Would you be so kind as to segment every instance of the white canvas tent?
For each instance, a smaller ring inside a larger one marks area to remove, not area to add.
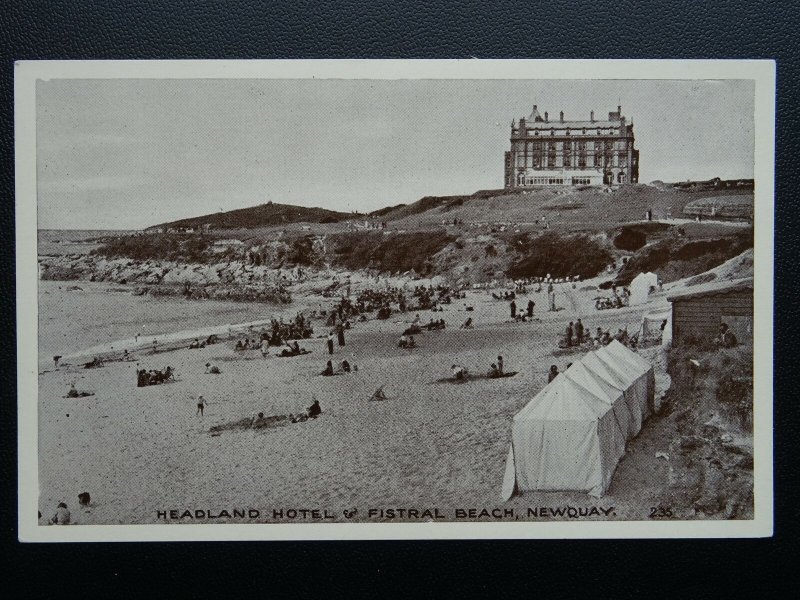
[[[540,391],[513,419],[511,445],[508,455],[502,493],[503,500],[509,499],[515,492],[534,491],[583,491],[597,497],[603,496],[608,487],[619,460],[624,455],[626,442],[637,435],[645,418],[649,417],[654,389],[653,367],[646,361],[616,341],[611,344],[582,358]]]
[[[658,279],[657,275],[651,272],[641,273],[633,279],[629,287],[630,292],[629,305],[633,306],[642,304],[646,302],[649,296],[651,288],[657,288],[658,284]]]
[[[672,313],[670,306],[643,315],[638,334],[639,343],[649,340],[657,340],[663,345],[670,343],[672,329],[671,325],[672,319]],[[666,320],[666,325],[662,330],[661,325]]]

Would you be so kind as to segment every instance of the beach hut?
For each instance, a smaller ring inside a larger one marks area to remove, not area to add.
[[[641,273],[632,280],[629,288],[630,292],[629,305],[633,306],[647,302],[651,289],[657,289],[658,283],[658,278],[656,274],[648,272],[646,273]]]
[[[517,493],[531,491],[581,491],[600,498],[606,491],[620,458],[624,455],[626,442],[637,435],[645,418],[649,415],[654,387],[653,368],[648,362],[617,342],[588,354],[542,389],[512,420],[512,441],[508,454],[502,492],[503,501]]]

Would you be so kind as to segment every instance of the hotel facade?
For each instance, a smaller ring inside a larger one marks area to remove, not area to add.
[[[519,188],[551,186],[616,185],[638,182],[639,151],[635,149],[633,126],[621,113],[621,106],[614,112],[609,112],[607,121],[595,119],[594,111],[590,111],[589,120],[565,120],[563,111],[559,113],[559,118],[551,120],[548,112],[540,113],[534,104],[531,115],[512,121],[511,129],[511,150],[505,153],[504,188]]]

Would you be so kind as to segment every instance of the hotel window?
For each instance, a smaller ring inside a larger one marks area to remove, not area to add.
[[[566,135],[569,136],[570,134],[570,129],[566,129]]]
[[[582,130],[582,134],[586,135],[584,134],[586,134],[586,130],[584,127]]]
[[[554,134],[554,129],[551,128],[550,133],[551,136],[555,135]]]

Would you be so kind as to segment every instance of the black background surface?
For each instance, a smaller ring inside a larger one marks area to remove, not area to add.
[[[790,339],[797,316],[792,278],[797,244],[798,26],[800,6],[794,1],[642,2],[627,0],[563,1],[369,2],[125,1],[4,0],[0,5],[1,74],[0,223],[4,345],[0,410],[3,494],[0,521],[6,550],[7,585],[17,581],[24,597],[60,597],[70,590],[90,597],[155,595],[185,597],[205,595],[218,583],[217,595],[244,595],[308,597],[312,588],[323,596],[382,595],[388,591],[403,597],[451,597],[469,593],[485,598],[522,592],[528,596],[575,597],[583,584],[594,597],[724,597],[792,592],[781,585],[797,552],[793,522],[798,517],[793,456],[798,432]],[[387,58],[773,58],[777,60],[778,85],[776,173],[775,294],[775,538],[766,540],[426,542],[174,544],[20,544],[16,542],[16,419],[14,251],[13,60],[29,59]]]

